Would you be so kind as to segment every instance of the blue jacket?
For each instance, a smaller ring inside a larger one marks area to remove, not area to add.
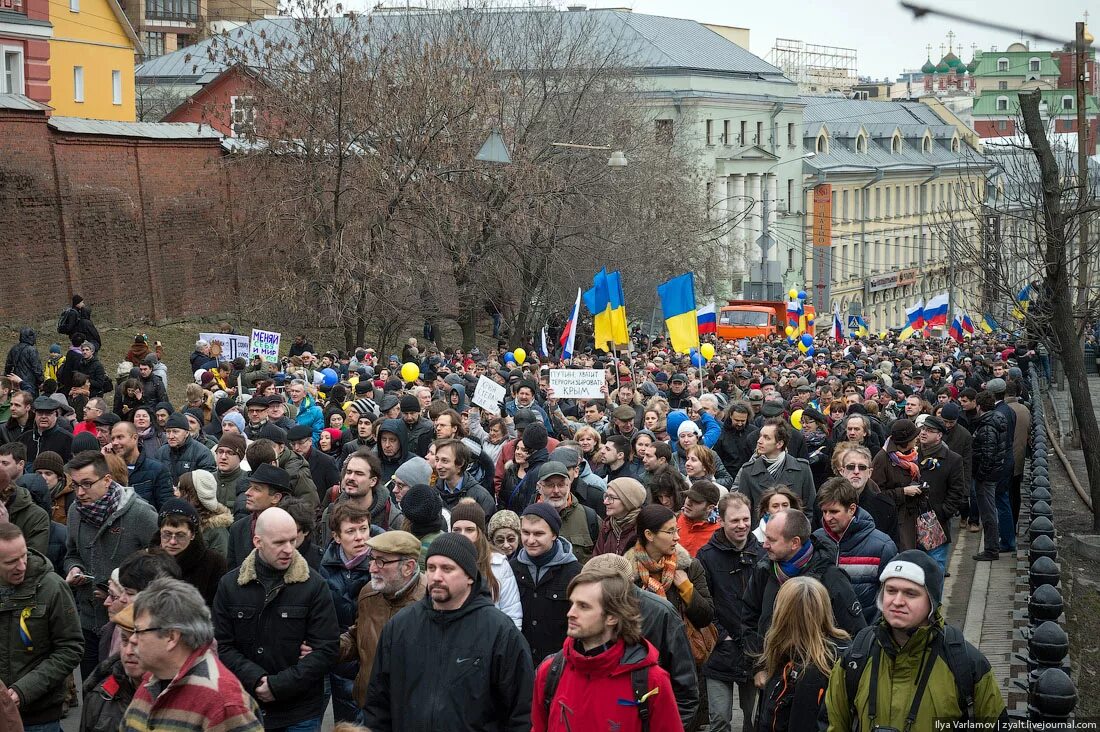
[[[177,483],[183,474],[198,469],[202,469],[214,473],[218,470],[211,450],[193,438],[189,436],[183,446],[179,449],[173,448],[166,443],[157,450],[156,460],[168,469],[173,483]]]
[[[823,526],[814,532],[817,537],[837,541],[839,548],[838,565],[848,574],[851,584],[862,607],[865,620],[870,624],[877,614],[876,597],[879,586],[879,577],[885,564],[897,554],[897,548],[893,540],[885,533],[876,529],[873,518],[864,508],[857,508],[856,514],[842,538],[833,536]]]
[[[312,431],[314,444],[317,444],[320,432],[324,427],[324,415],[322,410],[315,402],[312,397],[307,394],[303,399],[301,404],[298,408],[296,419],[296,423],[302,425],[310,427]]]
[[[356,622],[357,602],[360,591],[371,579],[367,561],[363,561],[359,566],[351,570],[346,569],[340,555],[339,545],[333,541],[328,544],[321,561],[320,573],[327,584],[332,596],[336,611],[337,621],[342,632],[346,630]]]
[[[716,418],[705,412],[700,414],[698,421],[699,425],[703,432],[702,443],[707,447],[713,449],[717,443],[721,435],[722,430],[721,425]]]
[[[144,453],[140,453],[129,475],[129,484],[140,497],[159,511],[164,501],[174,497],[172,474],[165,465]]]

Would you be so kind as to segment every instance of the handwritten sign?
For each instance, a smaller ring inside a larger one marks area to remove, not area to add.
[[[500,408],[500,402],[504,399],[506,392],[505,388],[486,376],[481,376],[477,382],[472,400],[474,405],[491,412],[497,412]]]
[[[600,399],[604,396],[601,390],[605,382],[604,370],[596,369],[550,369],[549,374],[549,386],[553,389],[554,397],[560,399],[575,399],[579,398],[592,399]]]
[[[274,363],[278,361],[281,337],[281,333],[252,328],[249,351],[250,355],[260,355],[265,362]]]
[[[211,349],[210,355],[219,361],[236,359],[238,357],[247,357],[250,349],[250,336],[219,333],[199,333],[198,338],[209,342]]]

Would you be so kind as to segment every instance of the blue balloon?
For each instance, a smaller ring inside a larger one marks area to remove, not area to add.
[[[815,353],[815,349],[812,346],[807,348],[806,355],[810,357],[813,357]]]
[[[339,381],[339,377],[336,371],[331,368],[326,368],[321,371],[324,377],[322,383],[326,389],[333,387]]]
[[[695,367],[700,368],[705,366],[706,361],[700,353],[696,352],[691,355],[691,362]]]
[[[793,337],[787,336],[787,341],[789,345],[793,345],[795,343],[795,339]]]
[[[513,352],[506,352],[503,357],[506,364],[510,363],[514,365],[516,364],[516,360],[515,356]]]
[[[809,347],[813,345],[814,340],[812,335],[808,333],[804,333],[801,337],[801,341],[805,346]]]
[[[803,300],[807,299],[807,294],[804,290],[797,293],[798,299]]]

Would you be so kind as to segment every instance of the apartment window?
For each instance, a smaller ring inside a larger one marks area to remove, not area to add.
[[[746,127],[746,121],[742,120],[740,122],[740,133],[738,143],[743,146],[747,144],[746,136],[747,132]]]
[[[80,4],[79,0],[69,0],[69,7],[71,12],[76,13],[80,12]]]
[[[1040,71],[1040,64],[1041,62],[1039,58],[1034,57],[1029,59],[1029,71],[1034,72]]]
[[[722,140],[723,144],[727,145],[731,144],[730,134],[731,132],[731,127],[730,120],[723,120],[723,131]]]
[[[656,142],[660,144],[671,144],[673,140],[673,120],[669,119],[655,119]]]
[[[1061,101],[1061,105],[1063,110],[1074,110],[1074,97],[1069,95],[1064,95]]]
[[[796,144],[795,139],[795,123],[787,123],[787,129],[788,145],[793,148]]]
[[[756,121],[756,135],[754,141],[755,144],[763,144],[763,121]]]
[[[0,93],[24,94],[25,90],[23,70],[23,52],[21,48],[7,47],[0,46],[0,53],[3,63],[3,74],[0,78]]]
[[[1006,81],[998,81],[997,84],[997,89],[1000,90],[1007,90],[1008,88],[1008,82]]]
[[[707,145],[713,145],[713,120],[707,119],[705,122],[705,136]]]
[[[74,101],[80,103],[84,102],[84,68],[81,66],[73,66],[73,77]]]
[[[841,192],[841,219],[845,221],[849,221],[849,191],[846,189]]]
[[[144,48],[147,57],[157,57],[165,54],[166,34],[162,32],[156,32],[146,31],[144,34]]]
[[[904,205],[904,214],[908,215],[912,213],[911,204],[911,187],[907,184],[904,188],[904,194],[905,198]]]
[[[112,103],[115,105],[121,105],[123,101],[122,80],[121,71],[117,70],[112,70],[111,74],[112,84]]]
[[[795,209],[793,204],[794,186],[794,180],[789,178],[787,180],[787,213],[792,213]]]
[[[892,216],[892,201],[891,190],[888,186],[885,191],[885,216],[888,218]]]
[[[232,128],[234,137],[251,134],[254,130],[255,118],[255,105],[254,98],[250,96],[230,96]],[[710,198],[708,191],[708,203]]]
[[[1005,72],[1009,70],[1009,59],[1001,57],[997,61],[997,71]]]
[[[1008,103],[1009,101],[1007,96],[999,96],[996,100],[996,111],[1008,111]]]
[[[1007,130],[1007,120],[996,120],[996,126],[998,130],[1003,131]]]
[[[881,189],[876,188],[874,196],[874,218],[882,218],[881,195]]]
[[[146,18],[157,20],[166,20],[190,22],[197,21],[199,16],[199,0],[145,0]]]

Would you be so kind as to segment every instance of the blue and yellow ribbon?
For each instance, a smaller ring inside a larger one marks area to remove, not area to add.
[[[34,651],[33,640],[27,624],[27,619],[31,615],[33,608],[27,607],[20,612],[19,629],[19,634],[26,651]]]

